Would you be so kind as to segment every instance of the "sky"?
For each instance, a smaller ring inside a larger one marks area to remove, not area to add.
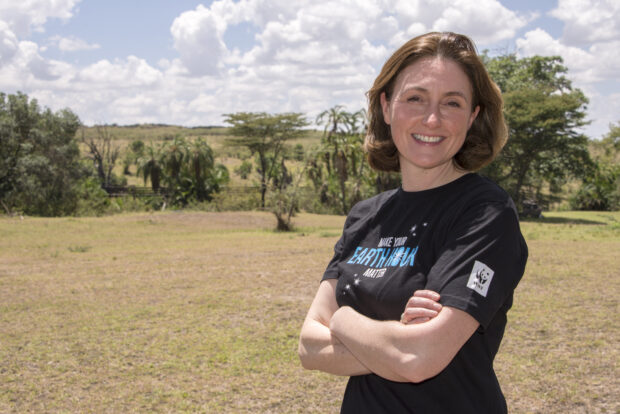
[[[321,112],[338,104],[353,112],[366,106],[365,95],[386,59],[406,40],[429,31],[453,31],[471,36],[480,51],[487,50],[491,56],[515,52],[519,57],[561,55],[574,87],[580,88],[590,100],[587,111],[590,124],[582,130],[591,138],[599,138],[608,132],[610,123],[620,122],[620,0],[338,0],[227,0],[205,1],[175,0],[0,0],[0,91],[9,94],[20,91],[54,111],[69,107],[85,125],[159,123],[187,126],[223,125],[223,114],[238,112],[303,112],[311,121]]]

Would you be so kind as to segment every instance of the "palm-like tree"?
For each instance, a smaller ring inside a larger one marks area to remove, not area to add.
[[[156,192],[160,187],[160,182],[162,175],[161,155],[159,150],[151,143],[146,149],[143,155],[138,158],[137,163],[137,174],[143,176],[144,182],[146,184],[148,179],[150,179],[152,187]]]
[[[321,156],[310,167],[308,173],[315,184],[320,186],[320,193],[323,200],[328,198],[339,205],[340,211],[345,215],[353,203],[361,198],[361,188],[364,175],[364,155],[362,146],[366,130],[367,120],[366,112],[362,110],[351,113],[344,110],[342,106],[337,105],[321,113],[317,118],[317,123],[326,123],[320,152]],[[322,173],[319,164],[323,164],[326,170],[327,181],[322,179]]]
[[[346,132],[345,126],[347,123],[350,114],[344,110],[343,105],[337,105],[319,114],[316,119],[316,124],[325,124],[324,134],[327,142],[331,142],[331,138],[335,135],[341,133]]]
[[[162,166],[165,172],[165,178],[169,181],[168,185],[175,185],[181,178],[181,170],[186,160],[188,149],[188,143],[184,138],[176,136],[171,144],[164,147],[162,151],[161,162],[162,160]]]
[[[187,147],[188,151],[186,155],[187,167],[186,175],[193,182],[193,191],[197,199],[201,201],[206,200],[210,198],[210,194],[215,188],[216,192],[219,188],[217,180],[213,178],[215,165],[213,152],[211,148],[203,139],[199,138],[192,144]]]

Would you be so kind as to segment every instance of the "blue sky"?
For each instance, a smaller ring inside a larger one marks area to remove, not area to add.
[[[130,124],[150,122],[191,126],[222,124],[222,114],[240,111],[303,112],[311,118],[323,110],[340,103],[353,111],[365,106],[365,94],[385,59],[405,40],[431,30],[450,30],[470,35],[481,50],[488,49],[493,53],[516,52],[519,56],[542,55],[562,55],[574,86],[581,88],[590,99],[588,114],[592,124],[583,131],[595,139],[607,133],[609,123],[620,121],[620,83],[617,76],[620,66],[620,2],[612,0],[519,1],[515,0],[297,0],[221,0],[204,2],[185,0],[30,0],[26,1],[0,0],[0,91],[7,93],[22,91],[53,110],[69,106],[85,124],[106,123]]]

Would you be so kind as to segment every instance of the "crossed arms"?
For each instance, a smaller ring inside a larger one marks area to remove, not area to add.
[[[409,301],[404,310],[402,321],[375,321],[346,306],[339,308],[335,300],[336,279],[322,281],[302,327],[299,344],[299,356],[304,368],[318,370],[338,375],[351,376],[374,373],[386,379],[401,382],[421,382],[436,375],[443,370],[478,327],[478,322],[466,312],[450,307],[442,307],[436,301],[440,298],[436,293],[428,291],[418,291]]]

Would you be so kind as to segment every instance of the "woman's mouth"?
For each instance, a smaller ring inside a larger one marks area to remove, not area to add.
[[[412,134],[415,140],[423,142],[426,143],[436,143],[444,139],[444,137],[442,136],[431,136],[419,134]]]

